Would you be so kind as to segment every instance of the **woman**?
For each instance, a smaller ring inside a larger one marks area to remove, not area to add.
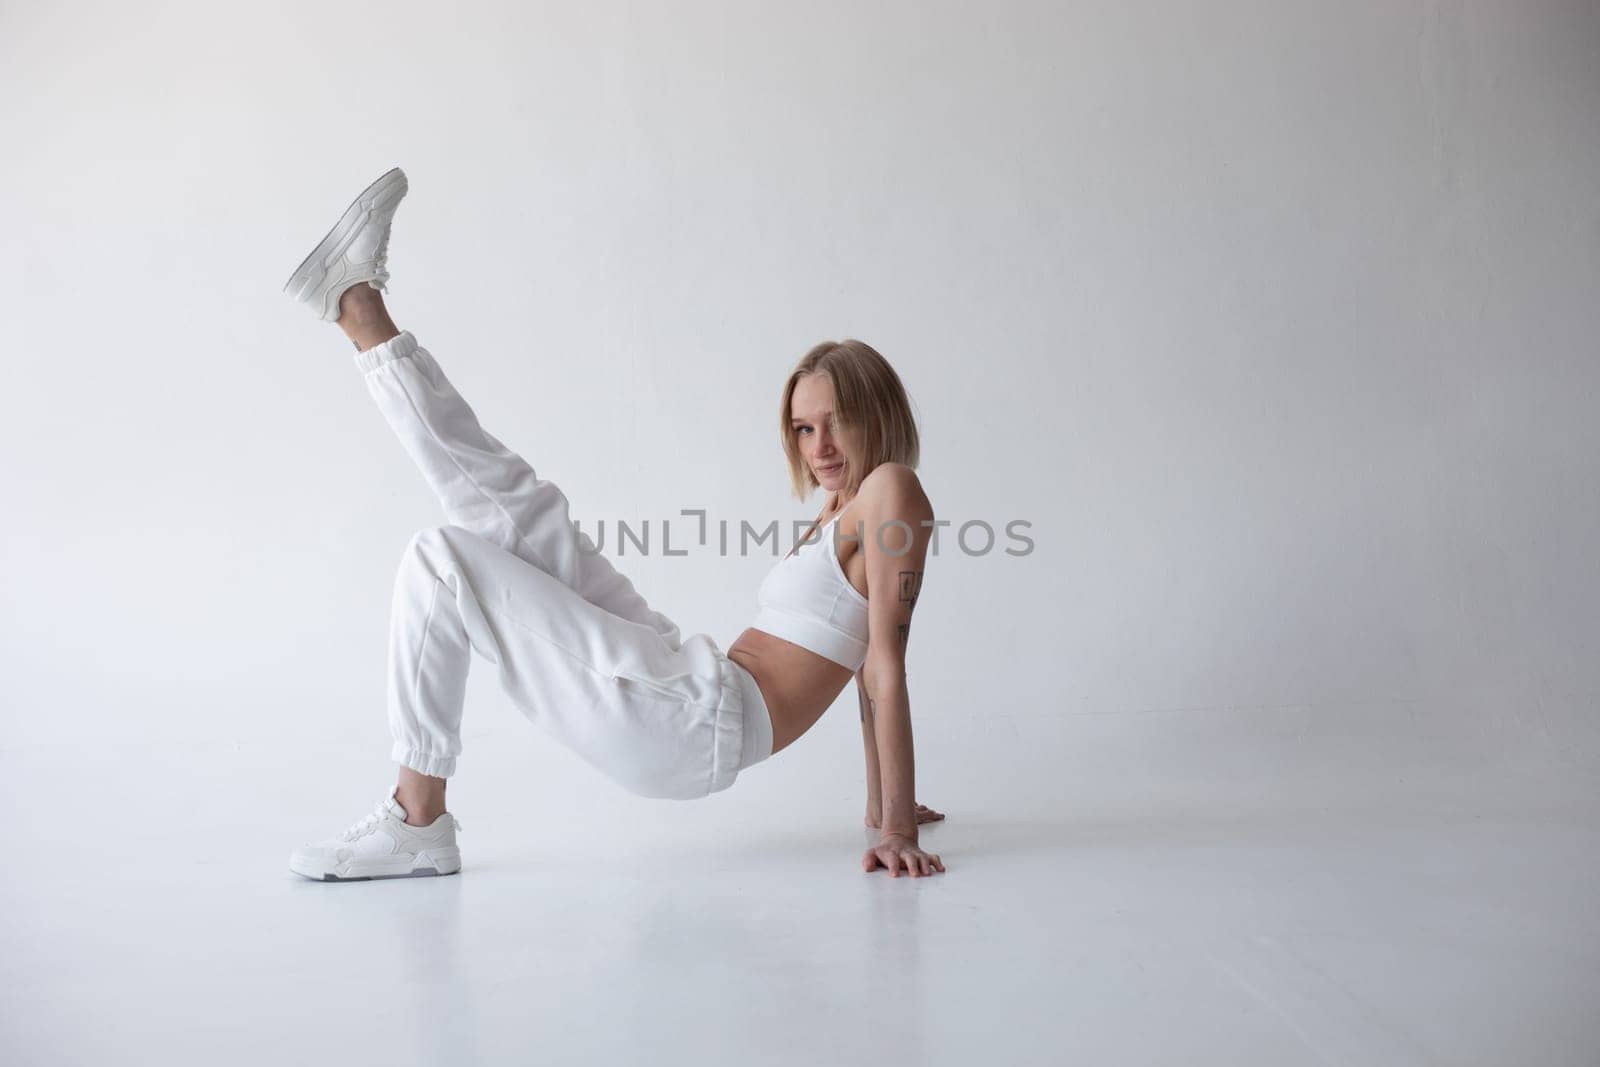
[[[683,640],[675,623],[652,608],[572,524],[565,494],[487,432],[426,350],[392,322],[383,300],[390,222],[409,185],[396,167],[362,193],[284,287],[351,338],[368,390],[443,504],[449,524],[415,534],[401,561],[392,605],[387,696],[399,782],[377,809],[337,837],[295,850],[289,866],[300,875],[330,881],[454,873],[461,869],[455,817],[445,809],[446,781],[456,768],[466,678],[472,652],[497,665],[503,687],[526,714],[618,783],[640,795],[687,799],[726,789],[740,771],[786,748],[818,720],[854,673],[860,698],[867,769],[867,824],[881,833],[863,857],[863,869],[918,876],[945,870],[939,857],[918,847],[918,824],[944,817],[913,800],[914,767],[905,657],[912,610],[920,591],[934,514],[915,474],[918,435],[901,382],[881,356],[860,341],[818,345],[796,366],[783,392],[782,434],[797,497],[819,486],[829,495],[812,533],[770,572],[760,587],[758,619],[725,653],[704,633]]]

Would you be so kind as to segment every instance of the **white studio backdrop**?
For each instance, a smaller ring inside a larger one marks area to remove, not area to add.
[[[750,620],[768,555],[660,554],[661,521],[704,508],[711,523],[808,518],[821,504],[788,500],[775,428],[783,375],[816,340],[861,337],[894,361],[922,414],[924,480],[940,518],[995,526],[996,550],[969,557],[947,537],[930,567],[910,664],[921,770],[1042,757],[1005,786],[1052,797],[1052,773],[1226,780],[1292,754],[1391,750],[1593,769],[1600,687],[1600,10],[1592,3],[600,3],[334,5],[8,3],[0,7],[0,305],[8,332],[4,449],[3,759],[92,747],[135,767],[160,752],[386,752],[382,664],[392,575],[410,533],[443,519],[366,395],[343,338],[277,289],[356,191],[395,163],[412,178],[390,250],[394,315],[433,351],[491,430],[566,489],[581,520],[654,526],[651,555],[619,561],[656,607],[726,647]],[[533,730],[504,709],[484,668],[474,679],[467,741]],[[858,753],[838,780],[860,778],[855,715],[834,713],[817,749]],[[1030,523],[1031,555],[1005,555],[1009,521]]]

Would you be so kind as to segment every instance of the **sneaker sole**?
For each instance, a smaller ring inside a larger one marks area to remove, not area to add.
[[[386,864],[380,859],[348,864],[343,874],[310,864],[297,865],[292,856],[289,866],[290,871],[311,880],[328,882],[378,880],[385,879],[445,876],[459,873],[461,869],[459,849],[449,848],[420,853],[414,858]]]
[[[341,876],[330,874],[318,876],[301,874],[311,880],[325,882],[346,882],[427,877],[442,877],[459,874],[461,870],[447,871],[439,871],[431,869],[418,869],[406,873],[378,875],[355,875]]]
[[[408,181],[399,166],[386,172],[359,194],[336,223],[306,257],[285,282],[282,290],[297,300],[304,301],[326,278],[330,263],[343,255],[352,237],[365,221],[379,198],[397,186],[403,195],[408,189]],[[325,314],[328,308],[317,308],[319,315]]]

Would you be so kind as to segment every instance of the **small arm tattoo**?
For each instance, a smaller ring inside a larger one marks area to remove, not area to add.
[[[896,628],[898,640],[903,649],[908,643],[909,631],[909,623],[898,625]]]
[[[917,571],[898,571],[899,585],[898,602],[906,603],[913,609],[920,592],[920,588],[923,572]]]

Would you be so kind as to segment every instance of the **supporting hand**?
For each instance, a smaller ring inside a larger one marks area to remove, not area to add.
[[[867,850],[863,858],[863,870],[869,873],[881,866],[889,871],[892,877],[898,877],[903,866],[914,878],[936,872],[943,873],[945,869],[938,855],[923,851],[914,840],[899,834],[885,833],[877,846]]]

